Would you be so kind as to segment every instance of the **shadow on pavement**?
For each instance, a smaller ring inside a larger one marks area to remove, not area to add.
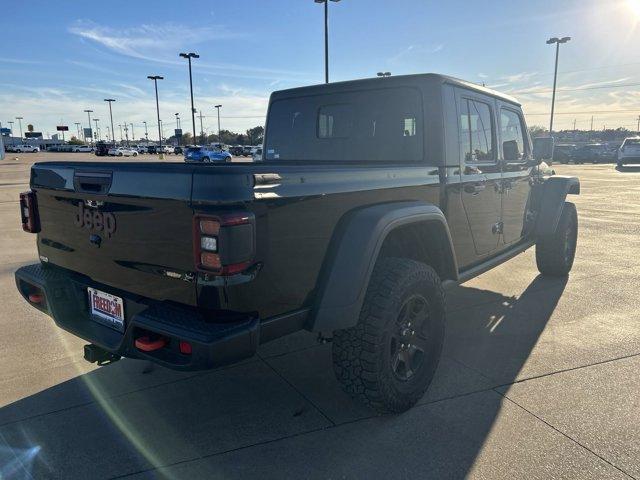
[[[269,350],[241,364],[205,373],[180,373],[157,367],[149,370],[143,362],[125,360],[80,376],[0,408],[0,478],[108,478],[140,472],[142,476],[177,478],[275,477],[280,478],[371,478],[433,475],[439,478],[459,478],[469,475],[499,416],[513,417],[512,433],[501,436],[502,454],[532,460],[526,450],[548,441],[529,418],[510,405],[492,388],[516,381],[561,297],[567,281],[538,276],[517,299],[482,289],[458,287],[451,294],[451,304],[462,307],[450,312],[443,360],[430,390],[419,406],[402,415],[380,417],[352,402],[339,389],[330,367],[330,346],[324,345],[268,356]],[[521,442],[520,448],[512,448],[513,442]]]

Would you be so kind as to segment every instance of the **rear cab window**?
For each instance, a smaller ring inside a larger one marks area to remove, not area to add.
[[[420,162],[424,159],[422,99],[419,90],[409,87],[374,89],[286,98],[274,101],[270,107],[265,143],[265,161],[296,161],[397,162]]]
[[[466,165],[481,163],[495,163],[496,159],[494,145],[495,134],[492,110],[490,105],[480,100],[468,98],[462,98],[460,105],[460,145],[462,160]]]

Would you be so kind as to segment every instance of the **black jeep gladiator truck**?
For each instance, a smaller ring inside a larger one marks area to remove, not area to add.
[[[332,342],[334,371],[345,391],[379,411],[401,412],[411,407],[425,392],[434,374],[442,348],[445,325],[445,291],[535,246],[538,269],[545,275],[567,275],[573,264],[577,235],[576,206],[565,201],[567,194],[578,194],[581,187],[577,178],[548,175],[541,158],[552,158],[552,143],[544,141],[532,146],[520,105],[512,98],[470,83],[434,73],[359,80],[273,92],[267,115],[263,160],[260,164],[120,163],[44,162],[31,167],[30,191],[21,195],[22,228],[36,234],[40,263],[20,268],[15,274],[18,290],[30,304],[52,317],[58,326],[86,340],[85,359],[104,363],[124,357],[150,360],[174,369],[207,369],[253,356],[260,344],[305,328]]]

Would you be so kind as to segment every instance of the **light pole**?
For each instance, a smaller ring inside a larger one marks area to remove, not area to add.
[[[125,121],[124,127],[125,137],[126,142],[126,146],[129,147],[129,142],[128,129],[128,125]]]
[[[162,136],[160,123],[159,106],[158,92],[157,81],[165,78],[161,76],[156,75],[154,76],[148,76],[147,78],[154,81],[157,111],[158,128],[159,140],[159,151],[162,155]]]
[[[180,120],[179,113],[175,113],[176,121],[176,130],[180,130]],[[180,136],[176,135],[176,138],[178,146],[180,146],[181,142],[181,134]]]
[[[547,45],[556,44],[555,69],[554,74],[554,78],[552,99],[551,112],[549,133],[552,134],[553,130],[553,123],[555,100],[556,93],[557,75],[558,68],[559,48],[560,44],[565,43],[571,40],[571,37],[563,37],[561,38],[553,37],[546,41]]]
[[[112,136],[111,131],[109,126],[106,127],[107,131],[107,141],[108,141],[112,140]]]
[[[325,58],[325,83],[329,83],[329,61],[328,57],[329,53],[328,28],[328,6],[329,0],[314,0],[315,3],[324,4],[324,28],[325,36],[324,34]],[[338,2],[341,0],[330,0],[333,2]]]
[[[147,122],[145,121],[143,121],[143,123],[145,127],[145,136],[146,142],[148,145],[148,137]]]
[[[91,124],[91,120],[90,113],[91,113],[94,111],[88,109],[84,110],[88,115],[88,123],[90,131],[92,129]],[[86,137],[85,140],[86,142]]]
[[[121,124],[117,125],[119,126],[120,132],[120,144],[122,145],[123,140],[123,136],[122,125]]]
[[[20,142],[22,142],[23,137],[23,133],[21,124],[21,120],[24,118],[20,116],[21,117],[16,117],[19,123],[20,135]]]
[[[204,135],[203,125],[202,118],[203,118],[202,114],[202,110],[201,109],[199,116],[200,120],[201,132],[201,139],[203,146],[205,142]]]
[[[195,116],[195,112],[193,96],[192,71],[191,58],[199,58],[198,54],[192,52],[190,53],[180,53],[179,56],[183,58],[188,58],[189,74],[190,87],[191,103],[192,119],[193,133],[193,144],[196,145],[196,135]]]
[[[221,145],[222,144],[221,140],[220,117],[220,109],[222,106],[220,103],[219,105],[215,105],[216,111],[217,109],[218,128],[218,141]]]
[[[75,122],[75,124],[77,128],[77,138],[80,139],[81,135],[80,127],[81,123],[79,122]]]
[[[131,138],[134,143],[135,141],[134,127],[133,123],[130,123],[131,129]]]
[[[98,124],[99,120],[100,119],[94,118],[94,122],[96,130],[93,136],[94,140],[96,138],[98,138],[99,141],[100,140],[98,131]]]
[[[114,147],[115,145],[115,133],[113,121],[112,110],[112,106],[111,104],[117,100],[113,99],[104,99],[104,101],[109,103],[110,120],[111,126],[111,138],[113,142]]]

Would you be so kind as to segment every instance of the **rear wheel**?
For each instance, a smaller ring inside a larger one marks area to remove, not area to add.
[[[118,156],[123,156],[123,154],[124,153],[120,152],[119,151]]]
[[[554,276],[566,276],[570,271],[574,261],[577,241],[578,225],[577,211],[575,205],[565,201],[559,222],[555,232],[552,236],[538,240],[536,247],[536,261],[538,269],[543,275]]]
[[[206,156],[202,158],[203,162],[208,162],[210,161],[209,157]]]
[[[444,335],[445,315],[445,297],[438,274],[429,266],[412,260],[400,258],[385,258],[378,261],[371,277],[357,326],[334,332],[333,347],[333,361],[334,371],[344,390],[354,398],[381,412],[402,412],[412,407],[423,395],[433,378],[441,353]]]

